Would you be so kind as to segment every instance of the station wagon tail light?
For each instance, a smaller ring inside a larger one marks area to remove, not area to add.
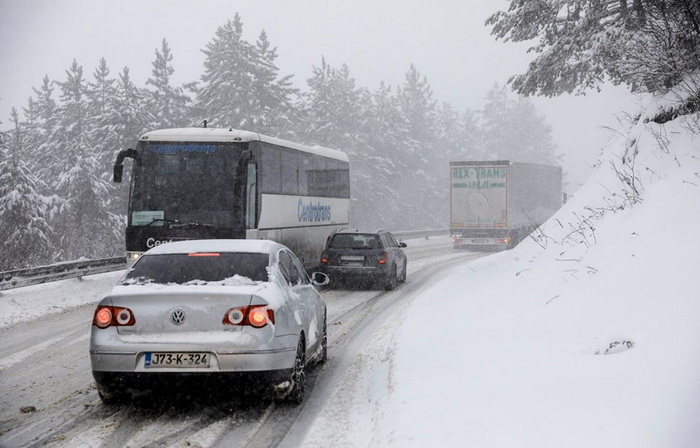
[[[387,263],[387,254],[384,252],[383,252],[378,255],[378,264],[382,265]]]
[[[258,306],[244,307],[239,307],[228,310],[223,319],[222,324],[229,325],[252,326],[258,328],[263,327],[269,323],[275,324],[274,311],[266,306]]]
[[[320,262],[323,264],[327,264],[329,261],[328,254],[325,252],[323,252],[321,256]]]
[[[95,312],[93,320],[93,325],[99,328],[106,328],[110,326],[133,326],[135,323],[135,319],[132,311],[127,308],[108,306],[99,306]]]

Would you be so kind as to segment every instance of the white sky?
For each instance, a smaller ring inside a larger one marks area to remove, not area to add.
[[[319,65],[323,55],[332,66],[347,64],[358,85],[375,91],[381,80],[394,86],[402,84],[411,62],[428,78],[437,101],[450,103],[459,111],[481,108],[487,91],[496,83],[504,84],[511,75],[524,71],[530,58],[523,45],[496,42],[483,22],[492,13],[509,5],[505,0],[440,0],[434,3],[416,0],[332,2],[325,0],[240,0],[236,2],[213,0],[202,1],[178,0],[59,0],[0,0],[0,118],[7,129],[10,108],[24,107],[34,87],[39,87],[44,76],[60,81],[65,80],[65,71],[75,59],[83,66],[85,77],[90,79],[99,59],[105,57],[114,77],[127,65],[133,80],[142,87],[151,73],[151,64],[163,38],[167,40],[174,55],[175,83],[196,81],[203,72],[204,56],[201,51],[212,38],[217,28],[239,13],[244,25],[244,38],[253,43],[263,28],[280,55],[277,61],[282,75],[293,74],[295,86],[304,89],[313,65]],[[621,89],[606,88],[602,94],[591,93],[587,98],[536,99],[536,103],[551,125],[560,152],[565,153],[564,170],[569,173],[570,192],[583,182],[609,134],[601,126],[616,126],[614,115],[630,103]]]

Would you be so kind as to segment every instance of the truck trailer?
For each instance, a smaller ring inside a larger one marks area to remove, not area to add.
[[[450,162],[450,230],[453,246],[457,249],[486,250],[500,250],[512,248],[555,213],[562,206],[562,167],[538,164],[513,162],[505,160],[495,161],[472,161]]]

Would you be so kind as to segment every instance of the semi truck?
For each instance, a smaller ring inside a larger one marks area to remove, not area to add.
[[[555,213],[562,206],[562,167],[539,164],[513,162],[505,160],[493,161],[460,161],[450,162],[450,233],[454,249],[489,250],[500,250],[512,248]]]

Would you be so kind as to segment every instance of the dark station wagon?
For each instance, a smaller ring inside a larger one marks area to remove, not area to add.
[[[344,229],[335,233],[330,237],[321,257],[319,270],[329,276],[332,285],[350,281],[364,285],[378,284],[389,290],[394,289],[398,283],[405,282],[406,278],[407,257],[402,249],[406,247],[405,243],[397,241],[393,234],[386,230],[369,231]]]

